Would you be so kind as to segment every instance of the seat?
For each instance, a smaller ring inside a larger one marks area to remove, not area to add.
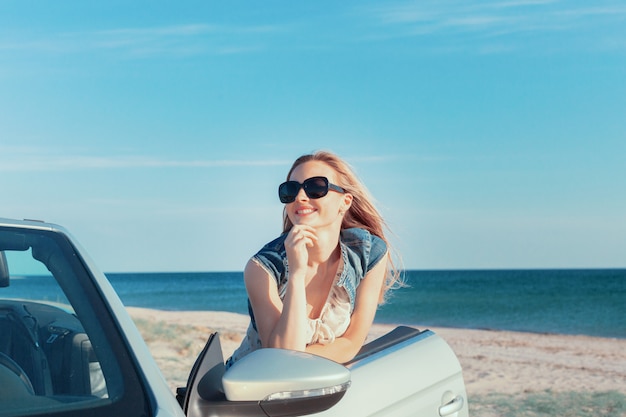
[[[35,394],[40,395],[52,395],[52,383],[47,358],[40,344],[38,333],[38,326],[36,318],[29,313],[25,303],[5,301],[0,307],[0,333],[2,337],[0,341],[0,352],[11,359],[25,372],[32,384]]]
[[[13,400],[16,398],[22,398],[34,395],[34,391],[31,381],[21,367],[12,359],[7,355],[0,352],[0,385],[3,389],[0,389],[0,402],[4,402],[6,400]]]

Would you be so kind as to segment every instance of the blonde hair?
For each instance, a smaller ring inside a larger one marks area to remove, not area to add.
[[[318,151],[311,154],[303,155],[295,160],[287,175],[287,181],[296,167],[310,161],[317,161],[325,163],[337,173],[336,183],[353,196],[352,204],[344,216],[341,227],[342,229],[353,228],[361,228],[380,238],[386,243],[388,250],[387,272],[384,285],[381,292],[380,303],[384,303],[386,291],[402,285],[401,272],[396,266],[392,257],[393,250],[385,234],[385,229],[389,230],[384,220],[374,205],[372,197],[366,187],[359,179],[349,164],[333,153],[326,151]],[[293,226],[284,209],[283,214],[283,232],[288,232]]]

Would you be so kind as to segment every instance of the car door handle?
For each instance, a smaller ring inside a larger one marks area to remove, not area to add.
[[[452,414],[457,412],[461,410],[464,404],[464,400],[462,396],[458,395],[453,399],[449,402],[444,405],[440,406],[438,410],[440,416],[444,417]]]

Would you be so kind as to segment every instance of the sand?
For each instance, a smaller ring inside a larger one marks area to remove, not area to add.
[[[446,340],[456,354],[462,366],[468,396],[493,393],[514,394],[538,392],[549,390],[556,392],[583,391],[587,392],[618,391],[626,394],[626,339],[600,338],[596,337],[445,328],[429,328]],[[249,323],[248,316],[233,313],[208,311],[174,312],[128,307],[129,312],[138,325],[152,353],[172,388],[185,385],[188,372],[210,334],[215,331],[219,332],[225,359],[236,349]],[[375,324],[371,330],[369,340],[384,334],[395,326]]]

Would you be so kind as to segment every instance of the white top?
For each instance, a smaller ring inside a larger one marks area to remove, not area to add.
[[[336,337],[340,337],[344,334],[350,323],[351,312],[350,309],[350,301],[345,288],[336,285],[343,271],[343,259],[341,259],[337,273],[325,304],[320,314],[319,318],[315,319],[308,318],[307,340],[307,344],[328,344],[333,342]]]

